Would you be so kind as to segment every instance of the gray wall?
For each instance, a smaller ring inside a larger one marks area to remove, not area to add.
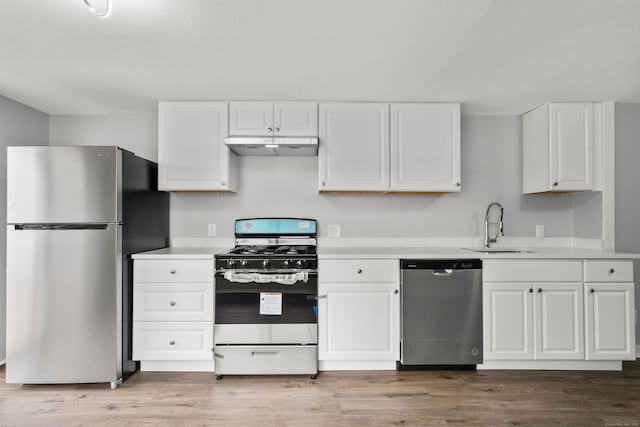
[[[17,145],[47,145],[49,138],[49,116],[41,112],[2,96],[0,96],[0,225],[0,272],[6,272],[6,226],[6,183],[7,179],[6,162],[6,147]],[[6,356],[5,338],[6,334],[6,277],[4,273],[0,275],[0,361],[4,360]]]
[[[615,236],[616,250],[621,251],[640,253],[640,188],[638,184],[640,180],[640,104],[616,104],[615,111],[615,130],[616,144],[615,161],[616,165],[615,178],[615,221],[616,231]],[[634,276],[636,280],[636,308],[640,308],[640,279],[640,261],[635,261]],[[636,326],[636,342],[640,345],[640,327]]]
[[[570,237],[574,235],[574,223],[579,226],[579,237],[600,237],[600,195],[521,195],[521,129],[519,116],[464,116],[462,120],[462,193],[446,195],[390,195],[318,194],[317,189],[317,158],[241,157],[239,163],[240,185],[238,194],[204,193],[176,193],[171,196],[171,237],[190,238],[206,237],[207,223],[216,223],[219,237],[232,237],[233,220],[240,217],[263,216],[307,216],[319,219],[321,236],[326,236],[326,224],[341,224],[343,237],[472,237],[481,235],[484,212],[489,201],[497,200],[505,206],[505,232],[507,236],[535,237],[535,224],[544,224],[546,237]],[[116,144],[153,160],[157,159],[157,119],[154,114],[144,115],[89,116],[51,116],[51,145],[103,145]]]

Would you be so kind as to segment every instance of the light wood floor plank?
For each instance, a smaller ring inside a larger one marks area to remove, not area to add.
[[[486,426],[513,425],[640,426],[640,361],[625,363],[622,372],[528,371],[384,371],[322,372],[315,381],[303,376],[227,376],[221,381],[216,381],[214,375],[205,373],[166,373],[138,372],[113,391],[105,384],[20,386],[4,383],[5,368],[0,367],[0,426],[206,426],[292,426],[399,425]]]

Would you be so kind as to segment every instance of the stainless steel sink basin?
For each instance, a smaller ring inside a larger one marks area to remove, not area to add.
[[[535,253],[532,251],[519,249],[499,248],[462,248],[462,249],[478,253],[493,254],[517,253]]]

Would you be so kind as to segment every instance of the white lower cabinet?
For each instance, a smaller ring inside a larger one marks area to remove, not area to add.
[[[135,259],[134,264],[133,335],[133,359],[141,361],[141,370],[198,371],[214,371],[213,344],[214,299],[213,260],[199,259]]]
[[[483,291],[484,301],[484,321],[485,327],[484,356],[485,360],[547,360],[580,359],[584,358],[582,283],[485,283]]]
[[[319,298],[318,302],[319,356],[321,370],[359,369],[395,369],[399,356],[399,261],[389,260],[319,260]],[[382,269],[386,274],[375,278],[368,272]],[[379,281],[390,278],[385,276],[392,276],[394,281]],[[323,271],[328,273],[323,280]]]
[[[575,260],[490,260],[484,262],[483,304],[484,340],[484,359],[487,366],[497,368],[556,369],[616,369],[620,361],[635,358],[634,288],[631,261]],[[609,361],[600,365],[589,361]],[[612,282],[606,282],[607,277],[611,277]],[[625,283],[613,280],[630,281]],[[563,280],[554,282],[554,278]]]

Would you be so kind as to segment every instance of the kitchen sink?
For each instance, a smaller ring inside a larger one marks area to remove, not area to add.
[[[462,249],[478,253],[493,254],[517,253],[534,253],[533,251],[527,250],[518,249],[502,248],[462,248]]]

